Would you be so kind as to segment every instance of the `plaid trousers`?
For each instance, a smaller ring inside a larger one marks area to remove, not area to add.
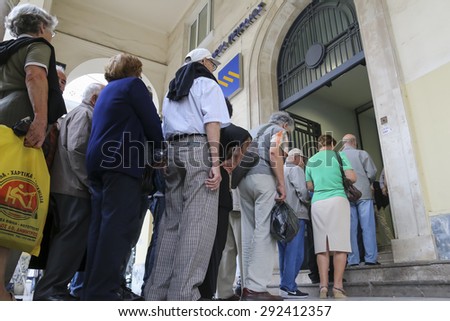
[[[218,195],[218,190],[212,191],[205,187],[205,183],[211,168],[206,137],[196,136],[191,136],[182,141],[171,142],[168,151],[168,166],[166,174],[166,211],[161,220],[158,238],[155,263],[152,273],[144,290],[145,300],[194,301],[200,298],[198,287],[203,282],[208,266],[217,227]]]

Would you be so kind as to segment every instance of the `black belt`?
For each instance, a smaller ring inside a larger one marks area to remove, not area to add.
[[[206,137],[206,134],[203,134],[195,133],[193,134],[176,134],[172,136],[169,138],[169,142],[184,140],[182,139],[190,137],[194,136],[205,137]]]

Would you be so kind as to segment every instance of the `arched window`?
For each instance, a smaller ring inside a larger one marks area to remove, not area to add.
[[[331,83],[331,81],[363,61],[364,57],[359,28],[353,1],[349,0],[331,1],[323,1],[315,0],[300,14],[289,31],[282,45],[278,62],[278,82],[280,105],[280,109],[285,109],[297,101],[323,86]]]

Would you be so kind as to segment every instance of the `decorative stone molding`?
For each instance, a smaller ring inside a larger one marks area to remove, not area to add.
[[[276,77],[277,73],[277,62],[282,43],[290,27],[301,12],[310,2],[306,0],[296,1],[286,1],[278,0],[265,7],[267,11],[262,18],[262,23],[259,28],[257,37],[255,37],[252,53],[250,58],[248,92],[249,96],[250,119],[249,120],[251,128],[267,121],[269,117],[273,112],[278,111],[278,93]]]
[[[395,50],[392,44],[388,21],[388,14],[383,5],[384,1],[354,0],[358,16],[373,99],[385,169],[389,184],[389,189],[394,226],[397,239],[392,241],[392,249],[395,262],[400,262],[432,260],[437,258],[436,247],[426,211],[418,174],[418,167],[414,157],[414,148],[412,143],[411,130],[406,113],[407,103],[402,91],[402,81],[399,77],[399,63],[396,59]]]

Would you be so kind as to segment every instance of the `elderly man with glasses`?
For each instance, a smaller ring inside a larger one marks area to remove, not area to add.
[[[197,287],[204,281],[215,237],[217,225],[219,188],[221,180],[219,153],[220,129],[231,124],[224,96],[212,72],[219,64],[207,49],[197,48],[186,55],[184,65],[177,71],[174,79],[170,82],[168,92],[163,102],[163,134],[168,143],[168,165],[166,173],[166,214],[161,220],[156,251],[157,253],[152,273],[144,290],[146,300],[163,300],[180,301],[199,300],[201,296]]]

